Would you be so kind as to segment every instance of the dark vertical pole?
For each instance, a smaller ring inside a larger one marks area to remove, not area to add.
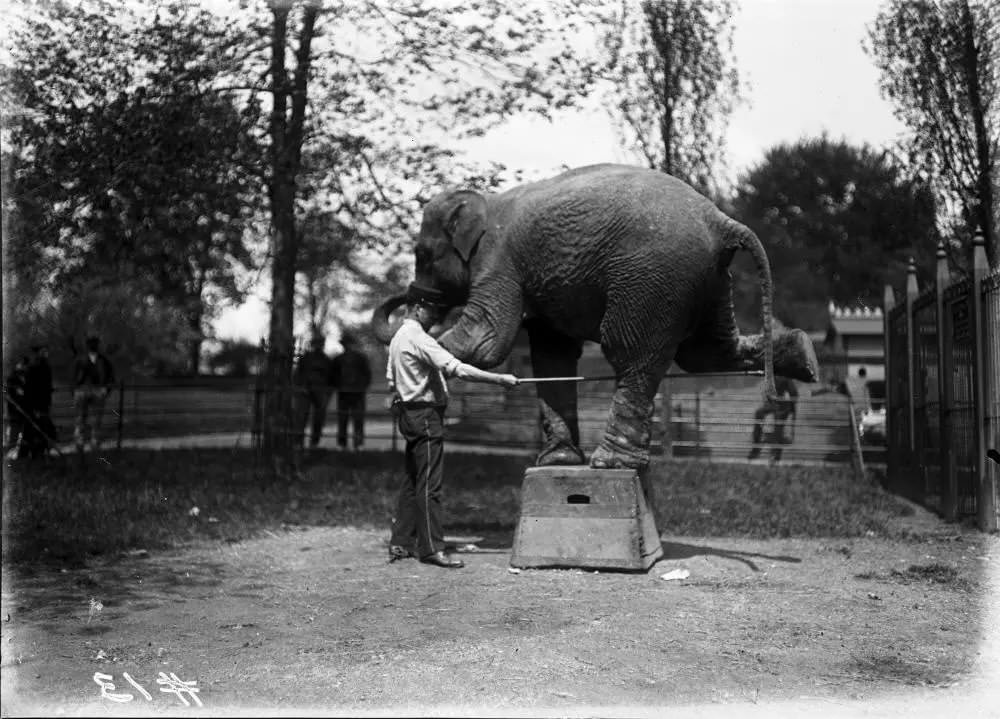
[[[695,456],[698,457],[701,455],[701,439],[700,435],[701,425],[700,421],[701,415],[701,408],[700,389],[696,391],[695,402],[695,431],[696,449]]]
[[[661,397],[662,453],[665,458],[672,458],[672,410],[671,383],[669,378],[664,378],[661,382]]]
[[[855,406],[849,393],[847,399],[847,416],[849,436],[849,441],[851,461],[855,481],[862,482],[866,480],[866,475],[861,444],[859,435],[857,415],[855,411]]]
[[[255,453],[255,462],[262,449],[262,413],[264,404],[263,399],[268,375],[267,368],[267,351],[266,340],[262,338],[259,344],[259,352],[255,368],[255,380],[253,390],[253,411],[251,431],[251,443]]]
[[[989,531],[995,529],[996,517],[992,487],[986,469],[987,438],[986,433],[986,392],[984,367],[986,359],[985,334],[982,288],[983,280],[989,270],[986,253],[984,236],[981,229],[974,236],[973,249],[972,315],[973,340],[975,344],[974,359],[974,442],[975,452],[974,457],[976,476],[977,523],[982,531]]]
[[[945,519],[952,521],[957,515],[958,496],[957,479],[953,459],[950,419],[953,403],[952,373],[953,365],[950,349],[950,335],[951,324],[945,314],[947,309],[944,300],[944,293],[951,280],[943,241],[939,241],[937,248],[936,281],[936,293],[938,373],[940,470],[941,474],[940,481],[942,493],[942,512]]]
[[[119,384],[118,407],[117,432],[117,449],[120,450],[122,446],[123,425],[124,403],[125,389],[124,380],[120,380]]]
[[[890,317],[895,307],[895,297],[894,292],[890,284],[886,284],[884,288],[883,303],[883,339],[885,391],[884,403],[886,422],[887,461],[886,478],[888,484],[892,485],[894,475],[897,470],[896,463],[897,452],[894,447],[894,434],[892,414],[892,385],[895,379],[895,372],[900,370],[893,365],[892,327]]]
[[[914,313],[913,306],[918,294],[915,261],[911,256],[908,264],[905,299],[906,330],[907,338],[907,362],[906,367],[907,387],[906,396],[908,423],[907,448],[911,459],[916,450],[914,392],[915,382],[915,346],[916,348]]]
[[[396,452],[398,449],[397,438],[397,428],[396,417],[390,409],[391,440],[391,447],[393,452]]]

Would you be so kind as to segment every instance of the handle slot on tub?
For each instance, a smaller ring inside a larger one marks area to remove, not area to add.
[[[569,494],[566,500],[568,504],[590,504],[591,500],[590,496],[585,494],[577,494]]]

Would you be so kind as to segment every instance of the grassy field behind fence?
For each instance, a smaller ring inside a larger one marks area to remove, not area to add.
[[[3,474],[3,561],[79,563],[88,556],[174,547],[198,540],[237,541],[296,526],[388,526],[403,465],[402,454],[387,452],[349,454],[317,453],[293,483],[275,481],[249,450],[191,449],[183,450],[123,450],[79,464],[76,457],[35,463],[8,463]],[[890,519],[912,513],[912,509],[871,482],[852,481],[849,467],[751,466],[658,459],[650,467],[659,531],[669,535],[776,537],[842,537],[890,534]],[[446,456],[445,527],[447,532],[485,536],[485,546],[509,546],[519,514],[520,485],[531,456],[480,456],[451,451]]]

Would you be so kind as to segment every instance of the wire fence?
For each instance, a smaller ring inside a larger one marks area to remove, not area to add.
[[[754,425],[760,423],[759,461],[850,463],[859,413],[845,395],[832,392],[810,393],[809,385],[802,385],[795,413],[783,422],[776,422],[774,413],[758,418],[762,398],[754,380],[746,387],[700,387],[685,378],[665,379],[654,403],[651,454],[716,461],[747,461],[753,446]],[[121,383],[106,400],[100,432],[104,446],[252,446],[262,427],[265,386],[256,380],[213,379],[170,383]],[[481,450],[539,452],[542,440],[536,391],[529,384],[510,389],[452,380],[445,426],[449,443]],[[586,453],[593,450],[603,436],[614,389],[613,380],[578,384],[578,410],[581,445]],[[375,387],[367,394],[364,427],[364,447],[371,449],[403,449],[389,406],[389,395],[384,387]],[[56,387],[51,414],[59,445],[71,449],[76,415],[70,387]],[[320,447],[336,447],[341,439],[353,445],[353,426],[345,421],[345,436],[339,437],[337,398],[333,393],[327,406]],[[870,463],[885,462],[885,449],[876,435],[874,442],[863,446],[864,460]],[[297,393],[298,432],[308,436],[311,428]]]

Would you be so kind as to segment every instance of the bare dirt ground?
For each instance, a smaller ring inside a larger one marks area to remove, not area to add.
[[[942,716],[1000,716],[997,597],[1000,593],[1000,538],[960,529],[918,512],[920,540],[752,540],[663,536],[666,557],[645,574],[556,570],[509,571],[509,544],[464,554],[465,569],[445,570],[408,560],[386,564],[383,530],[356,528],[311,528],[237,544],[205,544],[175,552],[113,558],[78,570],[6,569],[3,578],[2,715],[32,715],[485,715],[634,716],[653,715],[690,716]],[[165,692],[156,679],[170,677],[197,683],[199,708],[190,694]],[[114,694],[130,694],[131,702],[102,698],[101,682],[114,682]],[[688,579],[665,581],[660,576],[676,567],[690,570]]]

